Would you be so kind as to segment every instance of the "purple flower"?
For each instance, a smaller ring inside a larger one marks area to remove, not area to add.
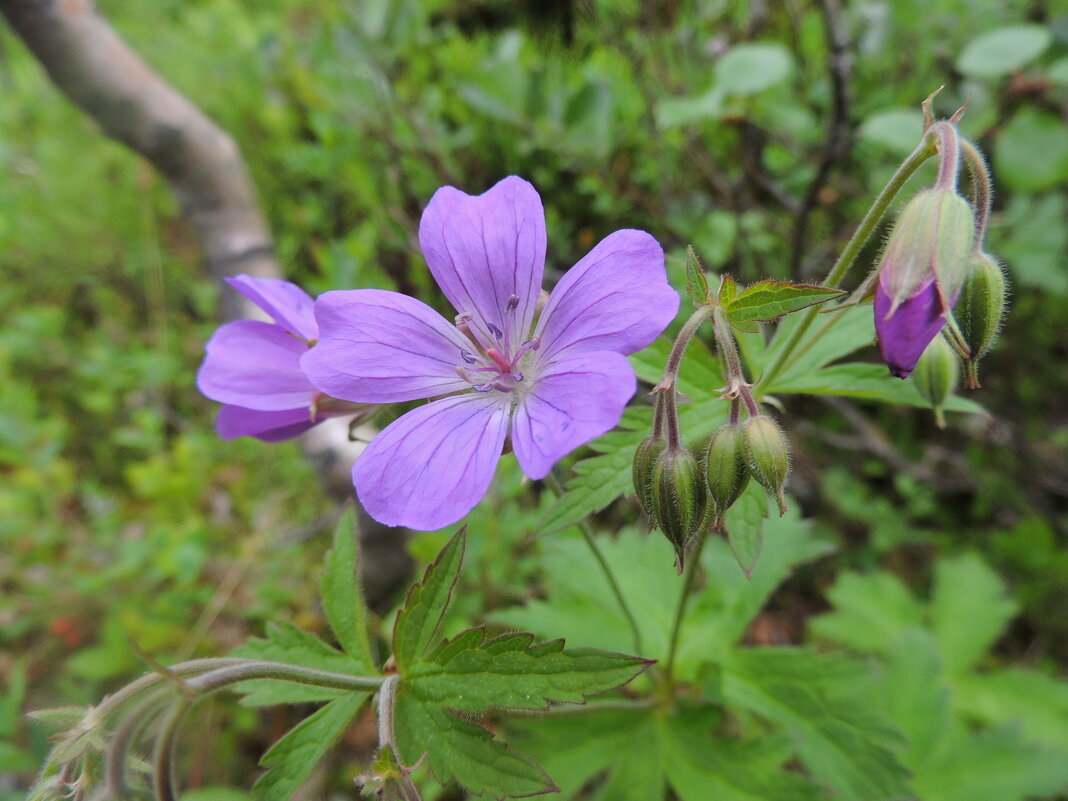
[[[353,466],[353,480],[366,511],[383,523],[427,530],[451,524],[467,513],[486,492],[508,439],[525,474],[534,479],[543,478],[560,457],[614,427],[637,384],[625,356],[652,342],[676,314],[680,299],[667,283],[662,249],[648,233],[621,229],[603,240],[560,280],[538,315],[546,242],[544,214],[539,196],[529,183],[512,175],[478,197],[450,187],[439,188],[423,214],[418,238],[432,274],[458,313],[453,324],[418,299],[375,289],[327,292],[316,302],[320,342],[303,356],[302,365],[312,383],[330,396],[363,403],[389,403],[439,397],[401,417],[377,435]]]
[[[936,188],[922,191],[905,206],[887,242],[878,270],[878,280],[874,303],[875,325],[883,355],[892,375],[904,379],[911,373],[925,349],[944,326],[960,292],[975,230],[974,216],[968,203],[954,191]]]
[[[206,345],[206,354],[197,376],[198,389],[207,397],[224,404],[216,419],[216,430],[224,440],[248,435],[272,442],[298,436],[327,416],[318,406],[317,399],[320,395],[305,376],[300,366],[300,358],[318,338],[318,327],[314,315],[314,302],[302,289],[285,281],[240,275],[225,281],[267,313],[275,322],[240,320],[220,326]]]

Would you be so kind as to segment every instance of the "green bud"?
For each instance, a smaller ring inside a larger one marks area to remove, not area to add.
[[[658,457],[653,471],[652,518],[675,548],[677,559],[677,567],[681,570],[685,546],[690,537],[697,532],[704,517],[707,496],[706,483],[697,460],[691,452],[684,447],[665,449]]]
[[[989,350],[996,338],[1005,312],[1007,289],[1004,273],[996,259],[984,252],[973,255],[956,307],[955,316],[959,327],[973,354],[969,357],[967,387],[974,389],[979,387],[975,365]]]
[[[705,461],[706,475],[710,498],[715,504],[715,520],[714,524],[717,529],[721,527],[723,516],[741,495],[748,483],[750,475],[746,460],[743,432],[741,426],[736,424],[726,424],[715,431],[708,442]]]
[[[936,336],[923,353],[912,376],[919,394],[929,403],[935,414],[936,422],[939,428],[945,428],[945,420],[943,412],[944,405],[957,387],[959,379],[959,357],[943,336]]]
[[[636,450],[632,467],[632,475],[635,492],[642,511],[649,517],[653,518],[653,492],[654,470],[657,459],[666,447],[666,441],[660,437],[650,435],[639,444]]]
[[[888,239],[879,268],[880,284],[892,302],[892,311],[901,303],[915,294],[919,287],[934,277],[943,298],[951,298],[957,295],[965,278],[968,257],[975,234],[975,219],[970,204],[952,189],[932,188],[919,193],[904,207]]]
[[[749,418],[745,423],[743,429],[746,459],[749,470],[753,477],[775,497],[779,505],[780,515],[784,514],[786,510],[784,490],[790,467],[788,443],[780,427],[772,420],[761,415]]]

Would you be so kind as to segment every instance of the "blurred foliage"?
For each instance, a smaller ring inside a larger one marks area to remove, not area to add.
[[[850,41],[848,147],[814,197],[802,254],[795,229],[833,120],[834,92],[828,73],[825,2],[779,4],[684,0],[366,0],[359,2],[196,0],[124,3],[106,0],[101,10],[148,61],[237,138],[258,186],[289,277],[313,291],[375,285],[412,292],[441,307],[414,238],[422,205],[442,183],[478,192],[510,172],[529,178],[542,193],[548,217],[550,272],[564,270],[605,234],[623,226],[651,230],[670,252],[674,283],[682,287],[684,247],[692,242],[708,269],[740,278],[822,276],[869,201],[920,134],[919,101],[944,82],[937,106],[945,114],[968,101],[962,130],[990,153],[998,189],[989,249],[1009,266],[1014,304],[1000,343],[983,364],[985,415],[952,415],[949,431],[938,432],[925,412],[853,399],[827,402],[782,395],[797,464],[791,491],[838,553],[801,569],[771,599],[749,634],[758,643],[802,642],[808,616],[834,605],[815,633],[881,660],[886,685],[902,672],[931,676],[930,698],[906,697],[940,710],[946,749],[902,755],[936,798],[956,798],[969,784],[948,785],[964,764],[1053,745],[1064,733],[1041,716],[1068,659],[1068,617],[1051,613],[1068,603],[1068,433],[1063,306],[1068,296],[1068,14],[1052,0],[868,0],[832,16]],[[326,500],[296,446],[217,441],[211,430],[212,407],[193,390],[193,375],[215,318],[216,293],[162,180],[63,101],[23,46],[0,31],[0,160],[6,176],[0,191],[0,644],[0,799],[14,798],[47,748],[43,732],[23,722],[19,709],[93,701],[142,669],[130,642],[161,660],[224,652],[270,620],[286,619],[316,629],[314,575],[331,517]],[[567,578],[540,565],[561,557],[570,540],[525,538],[551,514],[552,500],[522,485],[507,459],[492,494],[469,518],[474,535],[453,614],[455,630]],[[198,799],[232,798],[212,785],[247,784],[255,753],[293,721],[226,709],[227,729],[206,726],[191,761]],[[992,568],[1010,584],[1021,614],[1002,618],[970,652],[990,671],[956,670],[939,626],[938,589],[969,578],[993,588]],[[848,624],[868,604],[874,622],[894,620],[888,597],[912,611],[889,636],[905,644],[894,652],[851,635]],[[999,798],[1054,791],[1058,778],[1034,768],[1032,784],[1007,784]],[[445,541],[443,532],[413,538],[412,553],[427,561]],[[923,724],[902,703],[887,712],[912,738]],[[597,524],[614,531],[632,512],[615,504],[599,514]],[[680,737],[694,720],[651,734],[637,725],[641,737]],[[913,598],[934,576],[932,610]],[[768,746],[760,759],[777,766],[789,751]],[[686,761],[670,768],[685,798]]]

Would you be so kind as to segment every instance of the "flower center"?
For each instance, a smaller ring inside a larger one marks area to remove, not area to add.
[[[540,345],[539,337],[534,337],[519,343],[514,342],[524,333],[515,331],[515,320],[519,299],[516,295],[511,295],[506,305],[503,331],[492,323],[486,323],[491,337],[489,342],[470,323],[472,315],[466,311],[456,316],[455,325],[472,342],[473,350],[460,348],[460,356],[464,363],[456,368],[457,374],[475,390],[481,392],[496,390],[502,392],[512,392],[524,379],[524,374],[519,368],[520,362],[529,352],[537,350]]]

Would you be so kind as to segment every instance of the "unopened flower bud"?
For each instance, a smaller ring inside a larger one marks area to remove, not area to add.
[[[707,497],[706,483],[697,460],[690,451],[682,447],[664,449],[657,459],[653,472],[652,517],[675,548],[677,559],[677,567],[681,569],[685,545],[689,539],[699,528],[704,516]]]
[[[706,475],[710,498],[715,504],[715,525],[717,529],[721,526],[723,516],[741,495],[749,481],[749,471],[746,461],[744,438],[742,427],[736,424],[726,424],[715,431],[709,440],[706,452]]]
[[[968,361],[966,386],[971,389],[978,388],[977,372],[974,364],[987,353],[995,340],[1005,311],[1007,291],[1005,276],[999,263],[990,254],[978,253],[971,258],[956,310],[956,318],[961,331],[971,350],[971,355]]]
[[[918,193],[903,209],[888,239],[880,267],[880,285],[892,301],[891,315],[901,303],[912,297],[934,277],[941,294],[947,301],[957,296],[965,277],[968,256],[975,233],[975,220],[970,204],[952,189],[932,188]]]
[[[943,336],[934,339],[922,355],[912,376],[919,393],[931,406],[934,411],[936,422],[939,428],[945,428],[945,421],[943,409],[945,403],[957,387],[959,379],[959,357]]]
[[[666,441],[661,437],[650,435],[639,444],[636,450],[632,467],[632,475],[635,492],[642,511],[649,517],[653,519],[653,494],[654,470],[657,459],[666,447]]]
[[[786,511],[784,489],[790,467],[789,450],[786,438],[779,426],[772,420],[761,415],[749,418],[744,425],[743,429],[746,459],[750,473],[766,489],[776,497],[781,515]]]

